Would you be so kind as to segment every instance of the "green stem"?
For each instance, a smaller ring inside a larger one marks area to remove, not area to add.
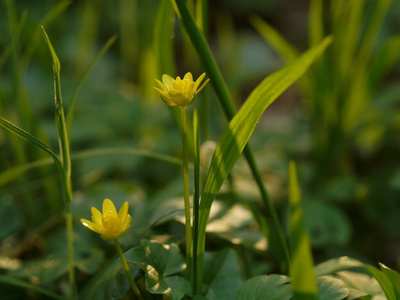
[[[120,245],[117,238],[114,241],[115,246],[121,261],[124,270],[132,288],[132,289],[136,296],[139,300],[143,300],[143,298],[130,272],[129,266],[126,260]]]
[[[192,251],[192,235],[191,222],[190,203],[189,184],[188,161],[188,154],[189,152],[187,142],[187,135],[186,112],[186,108],[181,106],[182,138],[183,162],[183,172],[184,194],[185,220],[186,232],[186,257],[188,270],[190,275],[191,269],[191,265],[192,260],[191,259],[193,254]]]
[[[188,8],[185,0],[175,0],[183,24],[201,60],[219,101],[228,120],[231,120],[235,114],[236,109],[235,108],[229,91],[213,55],[203,35],[197,26],[193,17]],[[281,251],[277,252],[283,252],[284,262],[281,261],[284,271],[287,271],[290,262],[290,258],[287,243],[275,209],[270,199],[266,190],[260,173],[256,165],[254,157],[248,144],[244,149],[244,153],[252,172],[254,178],[258,185],[264,205],[266,206],[268,215],[272,218],[272,227],[270,231],[270,235],[275,235]],[[282,255],[282,253],[277,253],[277,255]]]
[[[71,202],[69,201],[66,205],[66,216],[65,214],[66,222],[67,239],[68,259],[69,278],[70,290],[70,299],[75,299],[76,292],[75,287],[74,261],[74,256],[73,235],[73,220],[71,210]]]
[[[201,286],[198,285],[198,278],[202,278],[202,266],[198,266],[198,249],[199,223],[199,210],[200,188],[200,151],[198,131],[198,115],[196,109],[193,118],[193,122],[194,160],[194,185],[193,208],[193,243],[192,247],[193,255],[193,264],[192,281],[193,291],[194,295],[198,295],[201,291]]]

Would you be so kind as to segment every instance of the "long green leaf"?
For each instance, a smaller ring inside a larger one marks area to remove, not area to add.
[[[314,265],[311,251],[310,240],[305,226],[302,206],[301,205],[301,198],[295,162],[291,161],[289,165],[289,190],[290,218],[289,225],[290,231],[291,261],[290,275],[291,279],[291,286],[295,299],[317,299],[317,284],[315,276]]]
[[[58,133],[60,151],[61,161],[64,168],[65,176],[65,184],[67,196],[67,201],[70,202],[72,201],[72,190],[70,176],[71,178],[71,164],[69,144],[68,133],[66,125],[61,89],[61,84],[60,73],[61,65],[57,55],[45,30],[43,26],[42,29],[43,35],[51,54],[53,63],[54,83],[55,105],[55,116]]]
[[[268,77],[260,84],[255,89],[250,95],[239,111],[231,121],[220,139],[216,148],[207,178],[200,206],[199,245],[199,253],[204,253],[205,243],[205,232],[209,217],[211,205],[218,193],[223,183],[229,174],[251,136],[260,118],[267,107],[272,103],[291,85],[306,72],[309,67],[325,49],[331,42],[331,38],[326,38],[317,46],[308,51],[286,67]]]
[[[295,47],[294,47],[288,42],[285,39],[282,35],[261,18],[255,15],[250,17],[249,21],[251,24],[270,45],[278,54],[284,62],[288,63],[294,60],[299,54]]]
[[[66,119],[66,126],[69,142],[70,140],[71,134],[71,130],[73,118],[75,105],[77,98],[78,95],[81,89],[89,74],[97,63],[104,55],[113,44],[115,41],[117,37],[116,36],[112,36],[104,45],[100,51],[88,66],[81,77],[74,91],[69,105],[67,114]]]
[[[159,62],[155,64],[159,67],[158,74],[160,78],[162,74],[176,74],[175,64],[173,52],[173,44],[172,42],[174,21],[173,8],[170,0],[162,0],[159,5],[159,6],[155,20],[153,37],[154,47],[154,51],[156,58]]]
[[[9,131],[30,142],[39,148],[51,155],[57,167],[61,180],[62,185],[65,185],[65,176],[64,169],[57,155],[38,139],[34,136],[28,132],[22,129],[5,119],[1,117],[0,118],[0,125]]]
[[[26,50],[21,60],[21,68],[23,69],[27,67],[29,63],[31,58],[34,53],[41,38],[41,33],[42,31],[40,26],[38,26],[35,31],[28,45],[27,44]],[[41,26],[46,26],[50,24],[54,20],[72,4],[73,1],[68,0],[64,1],[61,1],[50,11],[36,24],[41,24]]]
[[[1,275],[0,276],[0,281],[1,283],[15,286],[29,290],[36,292],[51,298],[61,300],[66,299],[48,290],[39,287],[28,283],[24,281],[7,276]]]
[[[234,117],[236,109],[224,79],[213,55],[208,44],[200,30],[197,26],[195,21],[186,4],[186,0],[170,0],[177,5],[178,14],[199,56],[205,70],[210,79],[215,92],[227,119],[230,120]],[[289,257],[287,244],[274,206],[270,200],[262,178],[250,148],[247,144],[243,151],[250,168],[253,176],[259,188],[262,200],[265,206],[268,215],[272,221],[272,226],[271,230],[275,235],[276,239],[274,243],[277,249],[276,253],[280,263],[280,267],[283,272],[287,271],[289,263]]]

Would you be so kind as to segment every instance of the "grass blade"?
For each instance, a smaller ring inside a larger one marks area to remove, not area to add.
[[[312,47],[316,45],[322,40],[324,35],[323,30],[324,32],[323,19],[323,1],[321,0],[311,0],[310,6],[309,23],[309,43],[310,47]]]
[[[212,162],[209,171],[200,205],[199,246],[199,254],[204,253],[205,247],[205,234],[210,212],[211,204],[216,197],[224,181],[227,177],[240,155],[251,136],[257,124],[265,109],[305,72],[314,61],[325,49],[331,42],[331,38],[326,38],[317,46],[308,51],[288,66],[266,78],[250,95],[239,111],[232,120],[220,139],[214,153]],[[276,235],[276,231],[269,232]],[[274,253],[282,256],[282,253]]]
[[[284,37],[261,18],[255,15],[250,17],[249,21],[251,24],[261,35],[267,42],[278,54],[284,62],[288,63],[294,60],[299,54],[297,50],[290,43],[286,41]]]
[[[68,135],[68,139],[70,143],[71,134],[71,130],[74,112],[75,105],[77,98],[78,95],[81,89],[89,74],[95,66],[99,60],[100,60],[113,44],[115,41],[117,37],[116,36],[112,36],[104,45],[100,51],[93,60],[88,66],[81,77],[74,91],[70,101],[66,118],[66,128]]]
[[[51,298],[53,299],[64,300],[65,298],[58,295],[50,291],[36,286],[28,283],[24,281],[7,276],[3,275],[0,275],[0,281],[1,283],[20,287],[24,289],[30,290],[41,294]]]
[[[181,20],[185,27],[195,48],[210,79],[218,99],[228,120],[231,120],[235,114],[235,108],[230,94],[225,81],[218,66],[207,42],[198,27],[184,0],[171,0],[176,4]],[[267,210],[268,215],[272,219],[273,225],[271,232],[277,233],[278,238],[277,242],[280,250],[276,253],[283,253],[286,257],[284,260],[280,261],[282,270],[287,270],[289,259],[286,241],[275,209],[269,198],[268,194],[264,186],[263,180],[255,162],[255,159],[249,146],[247,145],[244,149],[244,154],[252,172],[252,174],[259,188],[262,200]]]
[[[295,299],[318,299],[317,294],[317,284],[315,276],[314,266],[309,237],[304,223],[303,210],[301,204],[301,197],[295,162],[291,161],[289,165],[289,188],[290,220],[289,225],[290,231],[291,261],[290,275],[291,279],[291,287]]]
[[[38,139],[34,136],[5,119],[1,117],[0,118],[0,125],[9,131],[17,135],[23,139],[28,141],[49,154],[53,159],[59,172],[59,173],[61,180],[62,185],[66,184],[65,183],[64,176],[65,178],[64,170],[62,165],[57,155]]]

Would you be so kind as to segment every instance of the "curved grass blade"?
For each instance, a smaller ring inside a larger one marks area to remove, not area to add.
[[[295,161],[291,161],[289,164],[289,201],[290,207],[289,226],[290,230],[289,234],[290,238],[291,254],[291,266],[290,270],[291,286],[295,299],[303,300],[312,299],[318,299],[317,294],[318,292],[313,260],[311,251],[310,240],[305,226],[302,206],[301,205],[301,197]]]
[[[145,150],[128,148],[103,148],[101,149],[95,149],[87,150],[71,154],[71,160],[73,161],[100,156],[110,156],[115,155],[122,156],[120,155],[131,156],[141,156],[155,159],[177,165],[182,165],[182,160],[176,157],[161,154]],[[17,178],[26,172],[37,167],[52,165],[52,159],[41,159],[13,167],[6,170],[0,174],[0,186],[1,186]],[[193,168],[190,164],[188,168]]]
[[[49,154],[50,154],[58,170],[61,180],[61,184],[65,186],[65,178],[64,169],[57,155],[38,139],[34,136],[5,119],[1,117],[0,118],[0,125],[9,131],[17,135],[23,139],[28,141]],[[66,202],[66,199],[64,195],[64,199]]]
[[[0,281],[1,283],[15,286],[19,287],[36,292],[51,298],[53,299],[64,300],[65,298],[58,295],[50,291],[36,286],[28,283],[24,281],[7,276],[3,275],[0,275]]]
[[[12,36],[12,38],[10,43],[4,50],[1,54],[0,57],[0,71],[1,71],[5,63],[13,51],[16,46],[17,42],[18,41],[22,31],[23,26],[24,27],[27,16],[27,11],[24,10],[18,25],[17,24],[16,29]]]
[[[212,85],[226,117],[229,121],[233,118],[236,110],[234,105],[226,83],[217,64],[208,44],[198,27],[184,0],[170,0],[175,3],[182,22],[185,27],[207,73],[210,78]],[[262,200],[267,210],[268,215],[272,220],[273,227],[271,232],[277,232],[277,243],[280,249],[279,253],[283,253],[286,257],[284,260],[280,261],[282,270],[286,271],[289,263],[288,249],[278,217],[274,207],[270,200],[262,178],[257,166],[250,147],[247,145],[243,151],[250,168],[255,181],[259,188]]]
[[[251,24],[269,44],[278,54],[284,62],[288,63],[292,61],[299,56],[299,52],[277,31],[261,18],[256,15],[254,15],[249,18],[249,21]]]
[[[71,130],[74,112],[75,105],[77,98],[78,95],[81,89],[89,74],[97,63],[104,55],[114,43],[117,37],[115,36],[111,36],[113,37],[109,38],[100,51],[88,66],[81,77],[74,91],[70,101],[66,118],[66,128],[68,135],[68,139],[70,143],[71,134]]]
[[[35,31],[29,43],[26,48],[26,50],[21,60],[21,67],[23,71],[28,65],[30,60],[36,49],[41,37],[41,30],[42,32],[41,26],[47,26],[61,14],[68,6],[72,4],[73,1],[67,0],[65,1],[61,1],[49,12],[40,21],[38,24],[41,24]]]
[[[325,39],[317,46],[308,51],[283,69],[273,74],[262,81],[250,95],[239,111],[232,120],[222,135],[215,150],[209,171],[200,205],[199,246],[199,254],[204,253],[205,247],[205,234],[210,212],[211,205],[218,193],[224,181],[227,177],[240,155],[251,136],[258,122],[266,108],[272,103],[291,85],[305,73],[310,66],[326,48],[330,44],[332,39],[330,37]],[[270,231],[272,237],[277,234],[275,231]],[[282,256],[282,253],[275,252],[276,255]]]

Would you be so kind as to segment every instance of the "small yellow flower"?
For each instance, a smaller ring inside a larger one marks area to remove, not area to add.
[[[206,74],[204,72],[194,83],[192,74],[188,71],[182,79],[179,76],[174,79],[170,76],[165,73],[162,77],[162,82],[156,79],[157,84],[162,88],[162,90],[156,87],[153,87],[161,94],[161,99],[169,105],[174,106],[178,105],[184,107],[190,105],[193,101],[195,97],[205,86],[209,80],[208,78],[199,89],[199,86]]]
[[[128,202],[125,202],[117,213],[115,206],[110,199],[103,200],[102,213],[94,207],[91,208],[92,218],[92,222],[85,219],[81,219],[81,223],[88,228],[93,231],[100,234],[103,239],[107,241],[111,241],[115,239],[126,232],[130,226],[132,219],[128,212],[129,205]]]

